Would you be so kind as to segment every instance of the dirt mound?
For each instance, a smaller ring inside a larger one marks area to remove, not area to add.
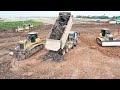
[[[52,61],[57,61],[65,59],[64,58],[64,56],[59,54],[57,53],[59,52],[50,51],[41,57],[39,58],[41,58],[45,61],[49,59],[54,60]]]

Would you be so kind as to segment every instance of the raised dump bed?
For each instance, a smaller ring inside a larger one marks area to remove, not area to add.
[[[49,34],[47,40],[46,38],[46,43],[45,48],[49,50],[56,51],[57,51],[64,48],[66,42],[68,38],[68,36],[72,26],[72,17],[71,13],[67,12],[61,12],[63,13],[59,13],[59,15],[55,23],[52,28],[50,33]]]

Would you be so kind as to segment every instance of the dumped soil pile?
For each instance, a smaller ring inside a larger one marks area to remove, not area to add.
[[[57,61],[65,59],[64,58],[64,56],[59,54],[59,53],[54,51],[50,51],[41,57],[39,58],[42,58],[44,61],[50,59],[54,61]]]
[[[50,34],[50,39],[60,40],[63,34],[67,24],[70,17],[71,16],[62,15],[64,16],[59,16],[57,20],[56,21],[55,25],[53,26],[51,36]]]

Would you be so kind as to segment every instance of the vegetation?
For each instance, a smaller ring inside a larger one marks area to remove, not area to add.
[[[27,24],[32,23],[34,27],[35,26],[44,25],[44,23],[30,20],[26,21],[21,21],[9,22],[0,22],[0,28],[14,28],[18,26],[22,26],[23,24]]]
[[[105,16],[85,16],[77,15],[76,18],[83,18],[96,19],[111,19],[111,17]]]

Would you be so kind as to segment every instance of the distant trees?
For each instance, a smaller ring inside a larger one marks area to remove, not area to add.
[[[85,16],[77,15],[76,18],[83,18],[96,19],[110,19],[110,17],[106,16]]]
[[[120,19],[120,16],[113,16],[112,19]]]

